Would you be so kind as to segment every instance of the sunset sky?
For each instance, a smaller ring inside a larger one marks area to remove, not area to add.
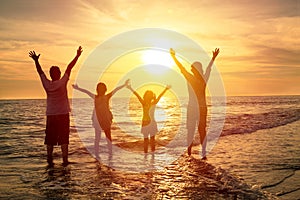
[[[0,99],[29,98],[46,98],[33,62],[28,56],[28,51],[33,50],[41,54],[40,62],[47,76],[51,65],[59,65],[63,71],[74,56],[79,45],[83,47],[83,53],[73,71],[70,80],[70,85],[74,83],[81,65],[96,47],[113,36],[131,30],[143,28],[160,28],[172,30],[187,36],[198,43],[211,57],[211,51],[217,47],[220,48],[220,53],[216,61],[216,65],[222,77],[227,95],[287,95],[300,94],[300,5],[299,0],[262,0],[258,1],[242,0],[197,0],[177,1],[162,0],[158,1],[86,0],[5,0],[0,2],[0,39],[1,43],[0,52]],[[73,90],[69,86],[70,98]]]

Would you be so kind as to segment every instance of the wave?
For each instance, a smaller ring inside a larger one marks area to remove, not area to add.
[[[300,109],[298,108],[294,109],[288,108],[290,109],[276,109],[272,111],[263,113],[249,114],[231,115],[227,116],[225,122],[223,130],[221,135],[226,135],[239,134],[250,133],[263,129],[268,129],[284,125],[300,120]]]

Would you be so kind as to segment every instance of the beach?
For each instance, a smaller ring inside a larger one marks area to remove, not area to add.
[[[258,188],[253,188],[240,179],[223,170],[197,158],[184,155],[170,165],[166,166],[164,170],[142,173],[131,173],[119,171],[101,164],[86,151],[83,147],[79,147],[76,152],[70,151],[70,160],[72,163],[66,169],[61,165],[60,154],[56,153],[54,169],[49,170],[41,155],[36,157],[30,156],[30,159],[25,157],[13,158],[17,162],[27,159],[27,163],[22,162],[17,165],[10,161],[10,166],[6,166],[2,169],[1,184],[1,197],[8,199],[271,199],[276,197],[266,193]],[[79,142],[79,138],[73,137],[73,143]],[[58,152],[59,148],[55,148],[56,152]]]
[[[122,149],[125,141],[121,137],[123,133],[114,127],[112,132],[114,148],[112,155],[108,154],[103,133],[100,145],[100,159],[96,159],[93,153],[93,129],[90,125],[92,107],[89,100],[80,100],[82,124],[76,123],[76,112],[72,111],[69,156],[71,164],[64,168],[61,161],[60,147],[54,147],[54,168],[48,168],[46,161],[46,152],[44,144],[45,114],[45,100],[0,100],[1,113],[0,158],[1,163],[0,180],[0,198],[5,199],[278,199],[299,199],[299,168],[300,164],[299,133],[300,121],[299,104],[300,100],[299,96],[286,97],[239,97],[229,98],[227,104],[227,112],[223,132],[208,155],[206,161],[201,160],[198,151],[200,147],[196,140],[191,157],[186,155],[185,146],[178,146],[161,144],[154,153],[142,154],[137,147],[129,151]],[[174,120],[179,117],[173,114],[170,118],[161,118],[158,124],[168,120],[169,125],[165,132],[177,131],[179,136],[185,132],[185,126],[182,121]],[[135,129],[125,121],[117,121],[134,133]],[[121,114],[113,110],[116,120],[122,118]],[[165,112],[173,111],[171,106],[166,107],[160,109],[170,109]],[[130,144],[139,144],[132,140]],[[120,101],[119,109],[124,103]],[[186,107],[183,102],[181,108]],[[175,125],[172,120],[180,125]],[[138,132],[133,135],[138,137]]]

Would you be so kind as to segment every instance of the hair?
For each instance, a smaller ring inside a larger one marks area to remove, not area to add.
[[[57,66],[52,66],[50,69],[50,76],[52,80],[59,80],[61,75],[61,72],[59,67]]]
[[[143,99],[147,102],[151,102],[152,100],[156,99],[156,95],[152,92],[154,91],[148,90],[146,91],[145,92],[143,96]]]
[[[199,62],[197,61],[193,63],[191,67],[195,68],[199,73],[200,75],[203,74],[202,64]]]
[[[101,96],[105,94],[107,90],[107,89],[106,85],[102,82],[101,82],[97,84],[97,94]]]

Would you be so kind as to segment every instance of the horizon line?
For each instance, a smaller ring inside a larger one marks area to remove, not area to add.
[[[289,96],[300,96],[300,94],[271,94],[259,95],[255,94],[257,95],[226,95],[226,97],[272,97]],[[44,97],[43,98],[37,97],[29,97],[13,98],[7,97],[9,98],[0,98],[0,101],[9,100],[45,100],[48,98]],[[76,97],[75,99],[89,99],[89,97]],[[189,96],[187,96],[180,96],[180,98],[185,98]],[[117,98],[125,98],[125,96],[123,97],[114,97]],[[69,100],[71,100],[74,98],[69,98]],[[209,95],[208,97],[210,97]]]

